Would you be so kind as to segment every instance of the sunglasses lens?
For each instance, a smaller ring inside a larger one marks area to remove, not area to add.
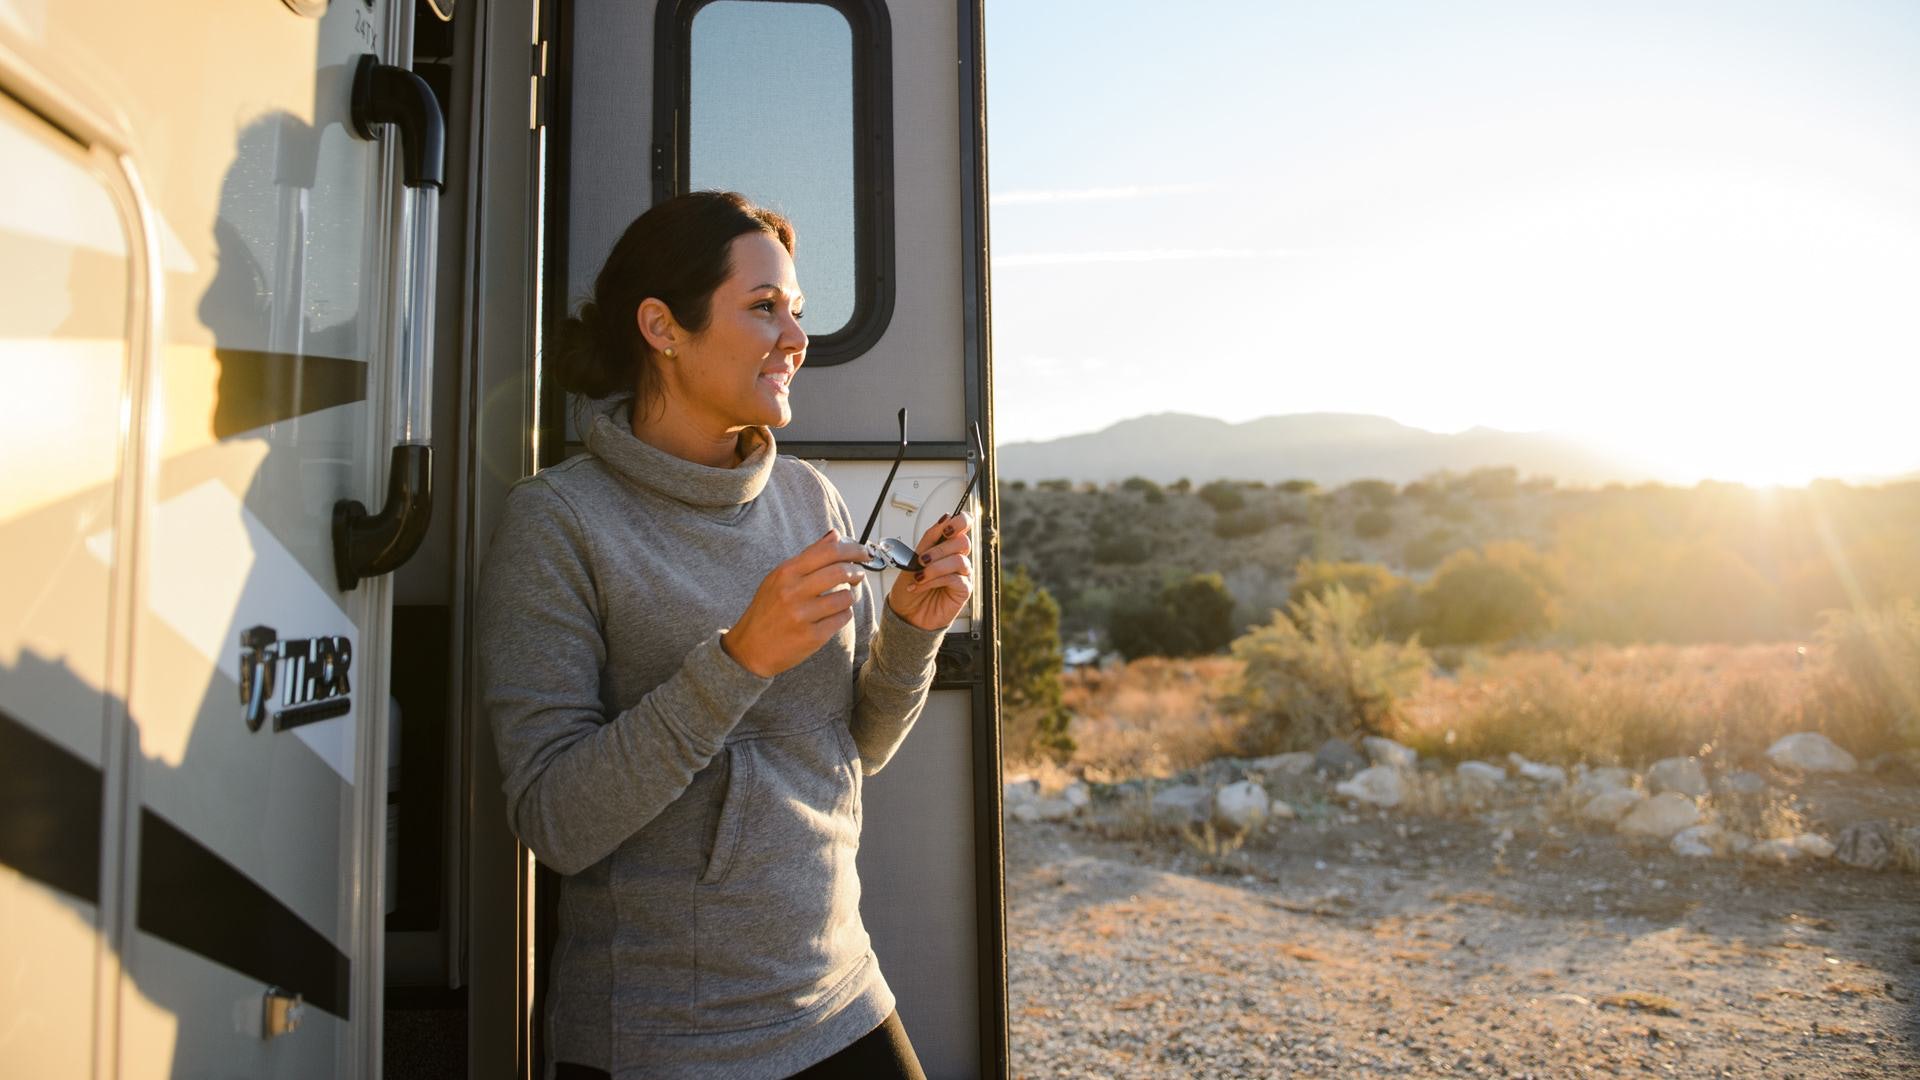
[[[878,542],[874,546],[884,552],[885,559],[896,567],[903,569],[917,569],[917,558],[914,549],[902,540],[895,538],[888,538]]]
[[[888,556],[884,550],[883,543],[872,543],[865,546],[869,556],[858,564],[869,571],[884,571],[890,564]]]

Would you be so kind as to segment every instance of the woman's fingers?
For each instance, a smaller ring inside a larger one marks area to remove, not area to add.
[[[909,588],[916,591],[924,588],[952,584],[948,579],[956,578],[971,583],[972,571],[971,560],[964,552],[943,557],[925,565],[915,574]]]

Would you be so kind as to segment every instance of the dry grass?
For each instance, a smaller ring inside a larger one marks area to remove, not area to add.
[[[1186,660],[1146,658],[1113,667],[1076,669],[1063,675],[1063,704],[1073,716],[1071,732],[1079,747],[1071,759],[1093,779],[1162,776],[1231,753],[1239,722],[1219,699],[1240,667],[1237,661],[1223,656]]]
[[[1797,731],[1822,731],[1861,756],[1889,745],[1884,721],[1867,722],[1841,704],[1826,645],[1587,646],[1565,651],[1467,652],[1455,675],[1431,673],[1416,694],[1400,704],[1401,720],[1389,735],[1424,754],[1452,761],[1479,759],[1500,762],[1512,751],[1538,762],[1644,765],[1664,757],[1698,755],[1717,768],[1753,767],[1776,738]],[[1094,780],[1163,776],[1237,751],[1244,722],[1227,700],[1243,666],[1231,656],[1183,660],[1152,658],[1064,675],[1064,696],[1078,748],[1068,766]],[[1459,806],[1458,792],[1416,790],[1414,801]]]
[[[1639,765],[1668,756],[1711,755],[1735,764],[1751,763],[1781,734],[1823,728],[1818,701],[1818,664],[1792,644],[1624,647],[1590,646],[1564,652],[1529,650],[1470,658],[1454,678],[1435,676],[1403,709],[1404,720],[1393,736],[1424,753],[1454,760],[1500,760],[1513,751],[1536,761]]]

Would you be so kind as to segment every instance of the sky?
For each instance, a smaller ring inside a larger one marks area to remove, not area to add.
[[[1905,1],[1660,3],[1199,2],[1181,6],[1125,0],[989,0],[986,8],[996,425],[1001,443],[1094,431],[1131,416],[1176,410],[1236,421],[1297,412],[1368,412],[1441,433],[1476,427],[1557,432],[1633,451],[1679,483],[1709,477],[1761,484],[1920,470],[1920,28],[1920,5]]]

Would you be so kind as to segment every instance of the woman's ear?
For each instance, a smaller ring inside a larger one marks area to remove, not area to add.
[[[655,353],[671,355],[671,350],[675,349],[686,335],[664,301],[650,297],[641,301],[636,310],[636,319],[639,332]]]

